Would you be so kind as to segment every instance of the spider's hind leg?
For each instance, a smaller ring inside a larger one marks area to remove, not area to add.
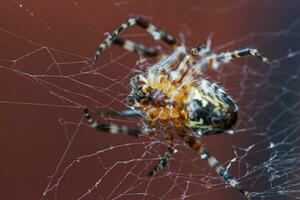
[[[239,183],[228,171],[228,170],[223,167],[216,158],[210,155],[206,150],[202,149],[201,150],[200,155],[202,159],[208,160],[207,161],[211,168],[215,169],[215,170],[219,176],[223,179],[225,183],[229,185],[233,188],[239,191],[248,199],[250,199],[251,194],[242,187],[241,187]]]
[[[262,61],[262,62],[267,63],[269,62],[268,58],[263,56],[257,49],[253,48],[243,48],[245,49],[241,49],[230,52],[226,52],[209,56],[207,57],[208,61],[215,62],[216,62],[220,61],[225,63],[231,60],[232,59],[239,58],[245,56],[253,56],[257,58]]]
[[[201,158],[206,160],[210,166],[210,167],[214,169],[218,175],[222,178],[225,183],[229,185],[233,188],[239,191],[248,199],[250,199],[250,197],[251,193],[250,193],[243,188],[239,183],[228,171],[228,170],[223,167],[216,158],[212,156],[203,148],[202,147],[200,142],[195,136],[186,134],[184,131],[179,131],[178,134],[187,144],[201,156]]]
[[[167,147],[164,152],[162,156],[159,161],[159,162],[152,170],[148,175],[151,176],[153,176],[161,170],[166,166],[174,151],[173,147],[174,145],[174,139],[172,134],[168,133],[166,133],[165,140]]]

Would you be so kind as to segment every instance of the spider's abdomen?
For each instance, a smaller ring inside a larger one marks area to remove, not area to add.
[[[229,129],[236,123],[238,115],[238,109],[236,105],[229,95],[227,95],[225,91],[216,84],[203,79],[194,84],[192,88],[189,95],[189,100],[187,104],[187,109],[188,125],[191,129],[198,130],[205,132],[220,132]]]

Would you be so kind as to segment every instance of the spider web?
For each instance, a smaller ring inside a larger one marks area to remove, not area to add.
[[[266,66],[253,58],[243,58],[222,66],[216,70],[207,69],[205,76],[223,86],[236,101],[240,110],[238,124],[231,130],[223,134],[202,138],[206,147],[241,183],[246,188],[253,193],[253,199],[300,199],[299,147],[300,119],[300,70],[299,66],[300,58],[299,37],[300,17],[298,13],[300,3],[296,1],[254,1],[232,1],[225,3],[206,1],[153,1],[143,2],[132,0],[80,1],[12,1],[1,2],[0,35],[2,48],[0,52],[1,88],[0,105],[3,113],[1,120],[1,157],[3,161],[0,168],[1,174],[1,199],[40,199],[47,200],[70,199],[198,199],[242,199],[241,194],[227,187],[199,156],[186,146],[177,137],[175,147],[177,152],[171,159],[166,168],[150,179],[147,174],[157,162],[164,148],[164,144],[160,133],[150,138],[135,138],[98,133],[87,126],[81,108],[86,105],[93,111],[127,109],[124,100],[129,90],[128,81],[134,74],[143,72],[153,61],[125,51],[117,47],[111,47],[100,56],[100,61],[92,66],[91,59],[93,51],[106,35],[131,16],[140,15],[177,37],[190,49],[199,43],[205,43],[209,35],[212,35],[213,51],[220,52],[249,46],[260,49],[272,62]],[[154,40],[142,30],[133,27],[121,34],[125,37],[151,46],[158,46],[166,52],[172,51],[165,45]],[[97,116],[100,121],[136,126],[140,126],[139,119],[120,118]]]

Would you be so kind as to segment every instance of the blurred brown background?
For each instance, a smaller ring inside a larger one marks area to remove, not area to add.
[[[126,108],[122,102],[128,91],[128,79],[137,71],[145,69],[135,65],[139,56],[125,52],[117,47],[113,47],[106,51],[96,65],[91,66],[91,58],[96,47],[104,38],[104,33],[112,31],[131,16],[140,15],[178,38],[184,39],[188,48],[206,42],[208,35],[212,34],[213,46],[217,52],[249,46],[258,48],[274,62],[269,66],[250,58],[239,60],[216,71],[208,71],[208,76],[225,87],[241,108],[240,121],[236,127],[237,134],[231,136],[224,134],[203,139],[206,145],[222,163],[234,157],[233,145],[246,147],[257,142],[257,151],[231,168],[232,173],[239,178],[248,190],[260,192],[269,190],[268,173],[262,168],[255,173],[244,176],[246,162],[261,166],[273,154],[267,148],[271,141],[278,142],[282,137],[268,138],[282,131],[298,133],[299,114],[293,112],[298,109],[299,91],[299,57],[295,56],[287,57],[288,53],[298,52],[299,46],[299,31],[298,24],[300,1],[244,0],[216,1],[206,0],[166,1],[110,0],[60,1],[56,0],[32,1],[13,1],[3,0],[0,4],[0,39],[1,43],[0,58],[0,105],[2,112],[0,131],[0,199],[7,200],[26,199],[63,200],[76,199],[207,199],[243,199],[240,194],[224,186],[206,164],[179,141],[176,147],[179,151],[170,162],[167,168],[152,180],[147,177],[147,173],[157,161],[163,147],[160,136],[138,139],[103,134],[99,135],[85,125],[81,106],[86,105],[96,111],[100,109]],[[143,30],[132,28],[122,34],[130,39],[152,45],[158,45]],[[291,199],[287,196],[281,196],[274,190],[267,199]],[[136,121],[131,120],[111,119],[117,122],[134,125]],[[293,141],[298,137],[293,135],[286,140]],[[216,185],[210,189],[207,180]],[[293,146],[285,146],[287,153]],[[295,126],[285,130],[292,122]],[[286,133],[278,134],[286,139]],[[161,45],[167,51],[171,50]]]

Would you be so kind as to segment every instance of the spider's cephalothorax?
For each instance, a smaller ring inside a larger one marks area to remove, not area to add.
[[[114,44],[121,46],[126,50],[139,53],[140,55],[157,58],[158,62],[149,68],[145,73],[139,74],[131,78],[130,83],[131,91],[127,97],[126,102],[132,109],[128,110],[107,112],[100,112],[106,115],[116,115],[124,117],[138,116],[143,118],[144,127],[142,129],[112,124],[100,123],[93,119],[88,109],[84,110],[86,118],[91,127],[99,131],[107,131],[113,134],[135,135],[133,136],[158,132],[157,127],[162,128],[167,147],[158,163],[148,175],[154,175],[165,166],[173,153],[174,140],[169,125],[175,128],[177,134],[211,166],[224,181],[233,188],[241,192],[245,197],[250,198],[250,193],[241,187],[238,181],[212,156],[203,147],[200,142],[200,137],[203,136],[221,133],[229,129],[237,122],[238,110],[237,106],[228,94],[218,85],[203,78],[204,69],[208,66],[216,68],[223,63],[227,63],[232,59],[238,58],[247,55],[256,57],[263,62],[268,62],[268,59],[260,54],[257,49],[248,48],[217,54],[212,53],[210,49],[210,39],[205,46],[200,45],[189,52],[170,35],[160,30],[145,20],[139,17],[133,17],[121,25],[99,45],[93,59],[95,63],[102,51],[106,49],[109,45]],[[117,37],[123,30],[134,24],[144,29],[153,36],[156,40],[160,39],[173,48],[173,52],[168,55],[155,48],[149,48],[143,45],[135,43],[129,40]]]

